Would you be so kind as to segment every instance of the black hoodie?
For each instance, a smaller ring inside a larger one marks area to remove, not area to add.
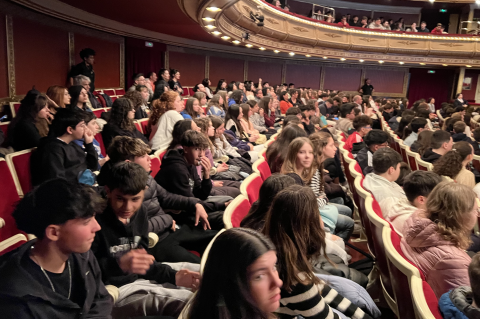
[[[148,231],[156,233],[159,237],[159,241],[160,241],[167,237],[172,231],[171,229],[173,220],[171,215],[165,213],[163,209],[182,210],[191,213],[195,213],[196,211],[195,205],[201,201],[199,199],[192,197],[186,197],[168,192],[161,186],[149,175],[147,185],[144,196],[143,204],[147,210],[148,222]],[[114,163],[108,160],[102,168],[97,178],[99,185],[104,185],[107,183],[108,173]]]
[[[85,150],[73,142],[67,144],[61,140],[55,137],[46,137],[41,139],[38,148],[32,154],[30,163],[32,179],[32,183],[35,187],[45,181],[56,178],[60,178],[76,182],[78,181],[78,175],[86,169],[97,170],[98,166],[98,156],[93,143],[85,144]]]
[[[22,260],[28,257],[31,246],[35,243],[36,239],[22,245],[17,249],[4,255],[0,259],[0,318],[50,318],[54,319],[79,318],[109,318],[112,310],[112,300],[102,281],[102,275],[96,259],[90,251],[82,254],[71,254],[69,260],[76,280],[83,288],[82,292],[78,293],[78,286],[75,292],[85,298],[82,307],[77,304],[43,285],[25,269],[25,265]]]
[[[426,150],[421,158],[422,160],[433,164],[436,161],[441,157],[441,155],[432,151],[432,148],[430,148]]]
[[[109,205],[103,214],[96,215],[96,218],[102,229],[96,233],[95,239],[91,248],[97,259],[103,274],[103,280],[105,284],[110,284],[119,287],[131,283],[140,278],[148,280],[153,280],[159,283],[170,283],[175,285],[175,278],[176,272],[169,266],[155,261],[145,275],[129,274],[123,272],[118,263],[117,259],[131,250],[143,248],[148,251],[148,220],[145,205],[142,204],[141,208],[131,217],[129,224],[123,224],[117,217]]]

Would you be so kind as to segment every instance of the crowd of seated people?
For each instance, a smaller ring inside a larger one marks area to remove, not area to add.
[[[52,86],[45,95],[33,89],[25,96],[8,132],[12,147],[17,151],[34,148],[30,161],[33,189],[16,206],[12,215],[20,230],[37,238],[0,257],[0,277],[12,290],[0,287],[0,310],[5,317],[126,317],[255,318],[259,317],[304,318],[379,318],[380,312],[366,290],[373,267],[360,267],[353,263],[348,241],[360,231],[353,218],[356,208],[340,157],[340,146],[357,161],[364,176],[363,187],[373,195],[384,215],[401,237],[401,252],[420,269],[439,300],[443,316],[464,314],[467,318],[480,312],[474,302],[478,297],[478,257],[473,255],[480,250],[480,239],[471,232],[477,220],[480,174],[472,164],[473,156],[479,152],[480,128],[469,128],[478,111],[458,95],[453,103],[444,103],[436,114],[434,99],[416,101],[410,105],[407,99],[373,99],[371,84],[366,82],[362,96],[339,91],[296,88],[292,82],[274,86],[265,81],[220,81],[215,89],[208,78],[195,85],[194,96],[182,102],[179,70],[161,70],[157,73],[135,74],[133,86],[99,120],[92,111],[90,78],[74,76],[71,88]],[[240,185],[253,171],[252,164],[264,156],[272,174],[260,185],[259,196],[237,228],[224,231],[224,213],[240,193]],[[411,171],[401,154],[390,147],[392,138],[384,129],[387,122],[406,146],[426,162],[433,163],[433,171]],[[152,176],[151,153],[162,153],[160,170]],[[149,118],[146,132],[137,131],[133,120]],[[216,237],[209,254],[201,277],[200,263],[209,243]],[[120,292],[113,303],[105,286],[116,286]],[[100,132],[107,154],[102,154],[99,141],[94,138]],[[150,243],[151,233],[159,239]]]
[[[312,11],[307,17],[344,27],[354,27],[377,30],[399,31],[438,34],[447,34],[445,27],[442,23],[438,23],[434,28],[428,30],[426,21],[421,21],[420,26],[418,26],[416,22],[412,22],[411,25],[406,25],[403,17],[401,17],[397,20],[385,18],[381,16],[375,18],[364,16],[351,15],[350,13],[340,15],[337,20],[332,11],[327,11],[323,13],[324,8],[319,8],[317,12]],[[290,11],[290,7],[288,4],[282,5],[280,0],[273,0],[271,3],[276,7],[284,10],[288,12]]]

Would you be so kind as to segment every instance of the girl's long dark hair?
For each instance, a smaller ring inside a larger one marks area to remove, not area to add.
[[[260,189],[259,193],[259,197],[257,201],[253,203],[247,215],[241,222],[240,226],[243,227],[253,229],[258,231],[262,229],[265,223],[266,215],[271,206],[275,195],[287,187],[295,184],[295,181],[292,177],[278,173],[275,173],[265,180]]]
[[[115,100],[112,106],[110,119],[109,119],[108,123],[119,127],[124,130],[130,131],[134,131],[135,128],[133,120],[128,117],[128,114],[133,108],[132,102],[126,98],[120,98]]]
[[[259,257],[270,251],[275,251],[275,247],[267,237],[251,229],[239,228],[233,228],[221,233],[214,242],[208,255],[204,270],[201,284],[198,292],[191,302],[188,318],[193,319],[266,319],[272,316],[260,310],[251,294],[249,284],[248,267],[254,263]]]

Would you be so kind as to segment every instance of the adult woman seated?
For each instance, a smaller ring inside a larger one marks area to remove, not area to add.
[[[146,143],[148,143],[148,141],[142,133],[137,130],[135,126],[133,121],[135,114],[135,110],[132,103],[130,99],[124,98],[120,98],[115,100],[112,106],[110,119],[109,120],[101,132],[104,144],[107,147],[107,149],[114,137],[119,136],[129,136],[135,138],[139,138]]]
[[[30,90],[22,101],[16,117],[11,122],[8,127],[8,136],[9,144],[15,151],[19,151],[36,147],[39,144],[41,137],[36,126],[37,121],[42,119],[47,120],[50,115],[47,102],[47,98],[38,91],[34,89]]]
[[[470,234],[477,221],[478,213],[478,207],[476,195],[471,188],[454,182],[442,182],[434,188],[428,197],[425,210],[418,210],[406,221],[402,232],[404,236],[401,240],[401,248],[406,257],[416,265],[425,276],[428,283],[432,288],[438,298],[446,292],[459,286],[469,286],[468,267],[472,259],[465,251],[470,243]]]

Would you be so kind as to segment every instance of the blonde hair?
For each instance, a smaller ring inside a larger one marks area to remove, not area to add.
[[[426,203],[429,219],[437,225],[437,231],[443,239],[451,242],[457,247],[461,249],[467,249],[471,242],[470,238],[471,230],[465,227],[465,223],[474,207],[477,197],[472,189],[464,185],[453,182],[442,182],[435,187],[430,194]]]
[[[314,151],[314,147],[312,143],[308,138],[304,137],[295,138],[289,145],[286,158],[281,168],[281,174],[291,173],[295,173],[299,175],[305,183],[309,183],[316,171],[316,167],[312,162],[312,166],[309,168],[304,168],[300,175],[296,171],[296,165],[297,155],[299,151],[305,144],[309,144]]]

